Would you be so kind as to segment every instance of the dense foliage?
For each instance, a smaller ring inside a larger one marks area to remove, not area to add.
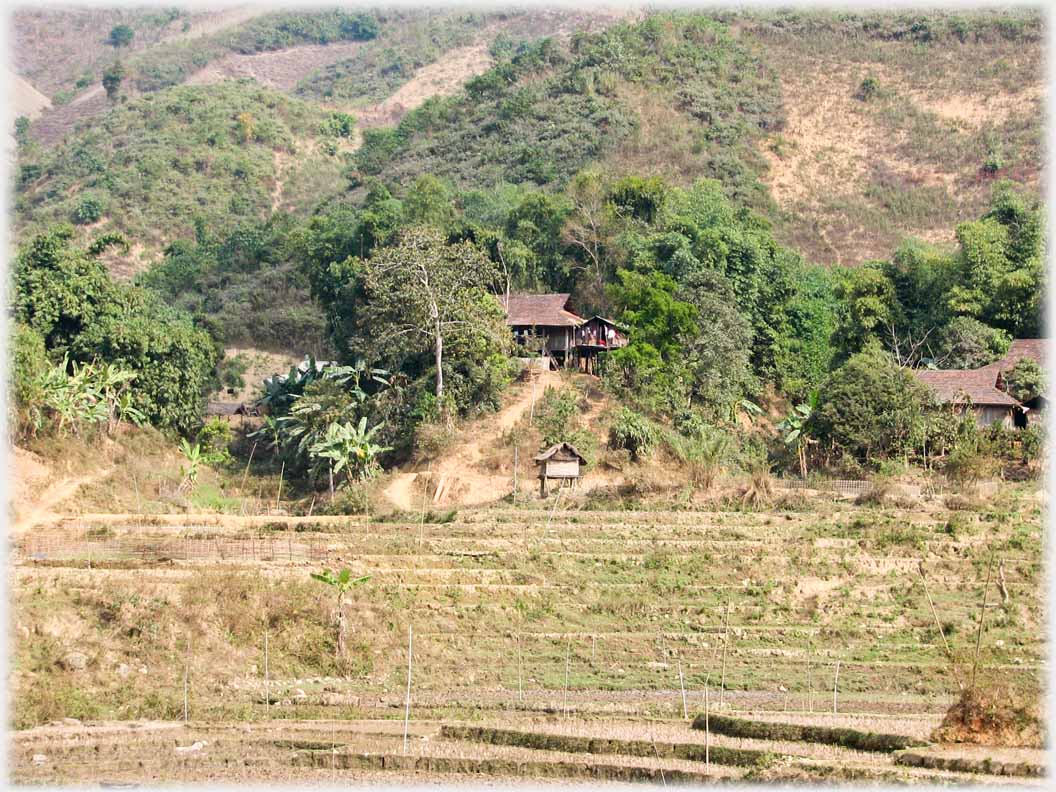
[[[208,86],[180,87],[113,107],[100,121],[64,144],[48,149],[23,150],[15,198],[17,226],[24,234],[39,231],[56,222],[103,223],[103,229],[121,231],[140,244],[158,247],[178,238],[193,238],[197,222],[219,233],[249,219],[264,219],[273,208],[273,185],[279,177],[276,160],[325,138],[324,122],[329,116],[320,110],[252,83],[237,81]],[[301,166],[324,179],[326,173],[340,174],[341,158],[307,151]],[[251,133],[246,136],[245,119],[251,122]],[[304,205],[318,197],[301,196]]]
[[[31,239],[20,250],[14,266],[14,308],[16,320],[26,329],[20,329],[14,394],[28,399],[34,386],[30,380],[18,381],[23,374],[31,378],[39,373],[41,343],[52,363],[64,359],[70,364],[113,363],[135,376],[131,388],[131,405],[153,424],[187,432],[198,426],[204,393],[213,375],[217,354],[209,334],[194,325],[187,316],[171,308],[151,292],[114,282],[92,252],[72,246],[70,229],[59,228]]]
[[[648,92],[668,96],[679,118],[700,128],[696,154],[698,174],[720,178],[732,196],[759,205],[766,203],[765,191],[754,177],[763,166],[750,143],[757,134],[781,124],[779,93],[776,80],[759,58],[722,26],[701,15],[656,14],[639,23],[614,25],[597,34],[576,34],[567,45],[550,38],[516,47],[487,72],[467,82],[464,95],[430,101],[406,116],[396,128],[368,133],[356,160],[363,174],[383,174],[393,182],[408,184],[418,172],[430,172],[464,187],[526,182],[562,186],[590,162],[605,158],[639,129],[641,120],[632,97]]]

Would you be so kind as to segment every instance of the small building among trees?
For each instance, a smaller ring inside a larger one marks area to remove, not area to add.
[[[914,372],[919,381],[929,388],[939,403],[972,410],[979,426],[999,425],[1022,428],[1041,420],[1046,402],[1041,381],[1041,369],[1043,362],[1045,339],[1018,339],[1013,341],[1006,355],[999,360],[977,369],[963,370],[918,370]],[[1023,372],[1031,369],[1035,372],[1034,383],[1021,382]]]
[[[548,484],[550,480],[556,480],[559,486],[575,487],[581,475],[581,468],[586,465],[586,460],[575,447],[565,441],[554,445],[534,457],[535,461],[539,467],[540,489],[540,496],[545,497],[548,492]]]
[[[518,346],[531,355],[543,355],[553,360],[555,366],[569,367],[576,365],[586,373],[597,374],[599,354],[627,345],[628,340],[626,332],[612,320],[596,315],[588,319],[581,318],[569,306],[569,293],[552,294],[511,294],[503,299],[507,315],[507,324],[511,328]]]

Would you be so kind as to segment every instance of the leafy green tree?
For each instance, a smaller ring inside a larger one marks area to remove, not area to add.
[[[882,263],[874,262],[857,268],[838,270],[834,293],[839,301],[840,309],[836,334],[840,355],[844,359],[864,348],[871,339],[882,343],[889,338],[890,329],[896,326],[899,318],[899,309],[893,284],[884,272]]]
[[[1003,356],[1008,350],[1011,340],[1007,332],[990,327],[971,317],[960,316],[954,318],[938,331],[934,344],[928,344],[931,356],[938,367],[950,369],[973,369],[988,365]]]
[[[455,219],[455,209],[451,192],[440,180],[429,174],[422,174],[417,178],[403,201],[404,222],[408,225],[426,225],[444,229],[448,228]]]
[[[126,24],[119,24],[112,28],[107,40],[109,44],[115,48],[125,47],[129,47],[134,37],[134,30]]]
[[[14,128],[14,134],[16,142],[19,146],[25,146],[29,141],[29,132],[31,125],[30,119],[24,115],[20,115],[15,119]]]
[[[930,400],[928,392],[907,369],[899,367],[889,352],[873,341],[830,374],[820,388],[820,399],[806,426],[824,446],[828,445],[860,461],[874,461],[905,452]]]
[[[1036,362],[1029,358],[1021,358],[1011,370],[1004,374],[1007,391],[1012,397],[1022,402],[1026,402],[1044,394],[1045,390],[1044,372]]]
[[[1042,217],[1039,205],[1016,191],[1010,183],[1002,182],[995,188],[990,211],[979,220],[960,225],[956,231],[960,247],[955,266],[956,281],[949,292],[947,305],[953,313],[973,317],[990,326],[1005,330],[1015,337],[1036,337],[1040,328],[1041,298],[1043,292]]]
[[[369,334],[368,346],[375,356],[399,360],[429,350],[433,360],[436,399],[442,401],[444,394],[444,348],[458,342],[470,346],[482,341],[485,349],[501,349],[509,343],[509,332],[505,326],[501,307],[488,291],[499,279],[494,265],[471,243],[447,244],[439,230],[418,226],[402,232],[396,245],[377,250],[365,264],[363,275],[365,303],[362,307],[363,325]]]
[[[71,243],[72,229],[62,226],[32,238],[21,247],[14,266],[14,308],[17,319],[43,336],[46,348],[54,355],[68,354],[72,361],[113,363],[136,374],[130,406],[142,413],[152,424],[190,432],[198,424],[204,390],[211,379],[218,353],[208,333],[194,326],[190,318],[169,307],[154,295],[136,287],[113,282],[101,262]]]
[[[102,80],[102,84],[104,88],[108,99],[113,100],[115,99],[126,74],[125,68],[120,61],[115,61],[112,65],[106,68],[103,73]]]

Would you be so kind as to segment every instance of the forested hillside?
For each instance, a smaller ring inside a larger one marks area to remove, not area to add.
[[[611,315],[630,330],[632,343],[612,356],[606,386],[633,411],[627,421],[655,421],[701,443],[763,399],[790,399],[811,405],[830,445],[846,464],[924,449],[941,427],[917,425],[923,394],[904,369],[956,358],[979,366],[1001,357],[1011,338],[1038,335],[1042,279],[1040,172],[1040,17],[1030,14],[643,13],[631,15],[322,11],[263,15],[205,35],[196,46],[172,41],[132,53],[107,88],[108,106],[56,144],[35,136],[35,122],[20,124],[14,227],[23,242],[19,288],[36,288],[35,270],[85,256],[192,319],[218,347],[255,347],[296,355],[312,351],[358,367],[352,395],[291,376],[272,405],[277,417],[310,394],[321,416],[353,397],[357,414],[376,427],[385,462],[404,460],[433,426],[497,405],[512,372],[494,297],[511,290],[570,292],[578,311]],[[878,446],[864,441],[874,427],[867,421],[851,431],[824,392],[908,392],[908,404],[878,404],[873,419],[902,427]],[[278,433],[271,442],[282,469],[316,477],[304,440],[288,447]],[[448,283],[445,307],[420,301],[428,283]],[[51,360],[77,348],[44,336]],[[748,446],[730,452],[746,467],[762,450]],[[461,81],[433,69],[459,63]],[[861,382],[865,372],[888,378],[886,384]],[[425,281],[393,275],[423,270]],[[372,366],[385,374],[359,383]],[[27,326],[44,321],[20,309]]]

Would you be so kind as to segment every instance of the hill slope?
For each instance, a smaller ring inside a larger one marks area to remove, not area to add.
[[[296,156],[300,172],[312,175],[311,185],[302,195],[283,193],[281,203],[296,211],[310,208],[318,190],[340,178],[342,159],[319,148],[324,138],[335,145],[340,141],[320,129],[329,114],[319,108],[247,82],[228,82],[210,86],[173,88],[114,108],[69,144],[24,154],[20,162],[20,181],[16,198],[16,230],[23,235],[55,222],[77,221],[90,234],[120,230],[142,249],[154,254],[175,238],[193,238],[198,220],[210,227],[227,228],[244,219],[265,217],[276,208],[276,191],[285,159]],[[126,264],[134,270],[140,263],[133,261]]]

